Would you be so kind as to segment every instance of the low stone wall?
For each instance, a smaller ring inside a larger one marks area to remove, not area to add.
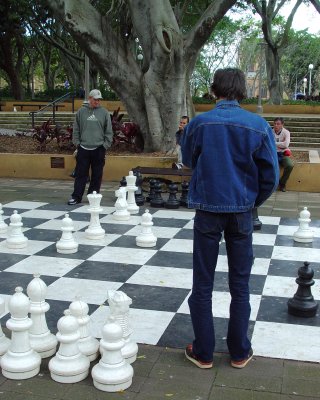
[[[14,154],[2,153],[0,156],[0,177],[35,179],[64,179],[71,180],[70,174],[73,170],[75,166],[75,160],[72,155],[54,155],[40,154],[36,155]],[[103,179],[107,181],[120,181],[122,177],[128,174],[128,171],[137,166],[145,166],[163,168],[170,168],[175,159],[172,157],[161,157],[129,156],[108,156],[107,159]],[[287,190],[306,192],[320,192],[320,163],[296,163],[293,170],[287,185]],[[180,179],[177,176],[176,180]]]

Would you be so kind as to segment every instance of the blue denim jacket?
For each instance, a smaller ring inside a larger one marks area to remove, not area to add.
[[[272,193],[276,189],[279,179],[279,168],[275,143],[272,131],[268,123],[260,116],[241,109],[237,101],[220,100],[213,110],[199,115],[193,119],[185,128],[181,139],[182,163],[193,170],[192,176],[189,188],[188,203],[189,207],[202,210],[221,213],[244,212],[262,204]]]

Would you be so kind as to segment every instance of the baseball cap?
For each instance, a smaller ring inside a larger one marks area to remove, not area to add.
[[[96,89],[94,89],[90,91],[89,96],[90,97],[94,98],[95,99],[102,99],[102,96],[100,91]]]

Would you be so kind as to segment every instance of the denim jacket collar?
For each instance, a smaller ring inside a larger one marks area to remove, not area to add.
[[[240,107],[240,105],[238,101],[236,100],[219,100],[216,104],[216,106],[214,107],[218,108],[227,106],[232,107]]]

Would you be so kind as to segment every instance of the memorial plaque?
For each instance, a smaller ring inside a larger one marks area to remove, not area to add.
[[[51,157],[51,168],[60,168],[64,169],[65,167],[65,161],[64,157]]]

